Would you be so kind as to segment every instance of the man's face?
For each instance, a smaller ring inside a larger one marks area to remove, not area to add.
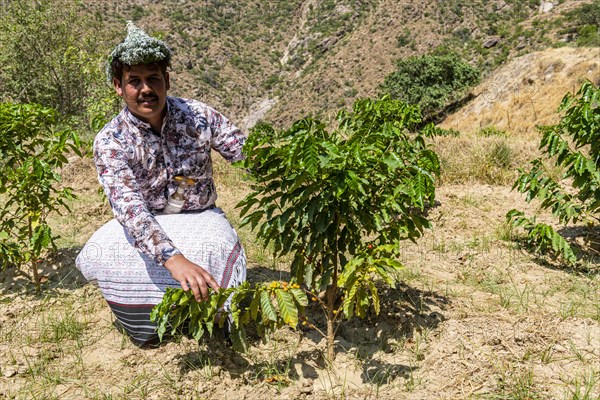
[[[166,112],[166,101],[167,91],[170,87],[168,73],[163,74],[158,65],[150,64],[132,65],[130,69],[123,68],[123,73],[122,80],[113,79],[113,83],[117,94],[123,98],[130,112],[135,116],[141,120],[150,123],[153,128],[160,131],[163,118]]]

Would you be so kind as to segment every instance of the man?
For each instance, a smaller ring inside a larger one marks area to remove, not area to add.
[[[94,158],[100,181],[108,198],[117,221],[122,227],[122,234],[112,221],[94,235],[78,257],[77,264],[87,278],[97,282],[119,322],[136,344],[146,344],[156,340],[153,324],[149,322],[149,311],[159,302],[166,287],[179,285],[186,291],[191,290],[198,301],[208,299],[208,289],[237,285],[245,280],[245,257],[236,234],[221,210],[215,207],[216,193],[212,175],[211,148],[230,161],[241,159],[245,135],[220,113],[201,102],[167,96],[170,86],[168,68],[172,54],[164,42],[151,37],[128,21],[128,35],[111,53],[108,74],[117,94],[125,101],[125,108],[99,132],[94,142]],[[160,215],[169,198],[177,190],[176,175],[195,183],[184,189],[186,200],[181,215]],[[137,254],[126,253],[131,246],[137,250]],[[97,251],[91,256],[90,249],[99,247],[101,255]]]

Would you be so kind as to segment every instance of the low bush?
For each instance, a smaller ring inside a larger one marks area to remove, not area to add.
[[[478,69],[461,60],[457,54],[450,53],[439,55],[435,54],[415,56],[397,61],[397,67],[396,71],[387,76],[380,86],[380,92],[389,94],[391,98],[401,100],[410,104],[418,105],[422,111],[424,118],[427,120],[442,112],[449,105],[462,99],[473,85],[479,82],[480,74]]]
[[[558,112],[565,112],[558,125],[539,127],[543,136],[539,145],[543,152],[543,156],[532,161],[530,170],[521,169],[513,188],[525,194],[527,202],[537,199],[541,202],[541,207],[551,211],[561,224],[584,222],[587,227],[600,223],[600,88],[587,80],[574,95],[570,93],[563,98]],[[527,233],[527,240],[539,250],[564,259],[570,264],[577,263],[577,257],[573,247],[549,225],[536,223],[535,217],[529,218],[517,210],[511,210],[506,217],[513,227],[523,228]],[[547,163],[564,172],[558,179],[548,170]]]
[[[23,268],[28,266],[32,273],[31,277],[40,291],[40,278],[38,274],[38,261],[46,249],[53,247],[55,238],[47,222],[49,214],[68,209],[66,202],[74,197],[72,189],[67,187],[60,187],[61,177],[58,170],[68,163],[67,154],[73,152],[81,157],[79,137],[72,130],[57,128],[58,113],[54,110],[33,104],[0,103],[0,195],[4,204],[0,212],[0,268],[5,269],[13,267],[27,275]]]

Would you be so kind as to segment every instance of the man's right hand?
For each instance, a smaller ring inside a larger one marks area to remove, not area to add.
[[[174,279],[180,282],[181,286],[184,291],[192,290],[194,296],[197,301],[203,301],[208,299],[208,287],[218,290],[221,289],[219,285],[208,271],[196,264],[190,261],[182,255],[178,254],[171,257],[164,264],[171,274]]]

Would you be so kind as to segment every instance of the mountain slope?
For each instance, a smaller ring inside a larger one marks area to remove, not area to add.
[[[535,131],[535,125],[548,125],[558,122],[559,117],[556,111],[564,95],[568,92],[575,93],[585,78],[600,86],[600,48],[558,48],[531,53],[515,59],[500,68],[472,91],[477,97],[446,119],[441,126],[458,130],[462,132],[469,132],[492,126],[516,134],[530,133]]]
[[[539,2],[465,0],[431,1],[412,3],[389,0],[301,0],[264,2],[253,0],[230,2],[219,0],[136,0],[125,5],[115,2],[90,2],[87,6],[91,11],[101,14],[112,34],[122,30],[127,19],[133,19],[146,30],[163,37],[175,50],[172,77],[174,95],[199,98],[222,110],[244,129],[262,118],[282,125],[308,114],[328,118],[341,107],[348,107],[358,97],[378,95],[378,86],[395,67],[393,62],[401,57],[426,53],[441,45],[458,52],[471,63],[480,67],[485,76],[509,58],[573,39],[558,35],[560,12],[591,1],[574,0],[566,1],[546,13],[539,11]],[[494,43],[490,48],[485,43],[490,40]]]

